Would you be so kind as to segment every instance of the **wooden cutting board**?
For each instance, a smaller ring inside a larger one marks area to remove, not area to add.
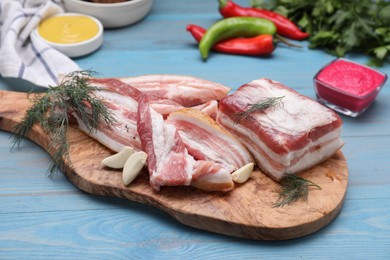
[[[231,236],[262,240],[283,240],[295,238],[310,234],[329,224],[338,214],[342,207],[346,192],[348,180],[348,169],[346,161],[340,150],[334,156],[321,164],[299,175],[310,180],[321,186],[322,190],[314,189],[310,190],[308,202],[300,201],[292,205],[276,208],[272,206],[277,200],[277,192],[278,184],[260,172],[254,172],[249,180],[241,185],[237,185],[233,191],[227,193],[215,192],[206,192],[190,187],[162,187],[161,191],[157,192],[150,187],[148,180],[148,172],[144,172],[128,187],[123,185],[120,170],[111,170],[102,166],[101,160],[113,153],[75,128],[69,128],[70,156],[72,164],[67,166],[63,173],[75,186],[86,192],[97,195],[117,197],[149,205],[160,209],[166,212],[183,224],[197,228]],[[26,93],[4,91],[0,91],[0,129],[11,132],[13,128],[21,119],[26,111],[31,105]],[[40,127],[35,127],[28,137],[33,141],[47,150],[49,139]]]

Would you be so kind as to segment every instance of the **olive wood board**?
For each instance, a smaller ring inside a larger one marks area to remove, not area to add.
[[[248,181],[243,184],[237,184],[231,192],[207,192],[191,187],[162,187],[160,191],[154,191],[149,184],[148,174],[145,169],[129,186],[125,186],[122,182],[121,170],[112,170],[103,166],[100,162],[106,157],[113,154],[113,152],[74,127],[70,127],[68,134],[70,149],[70,164],[65,166],[63,171],[67,178],[77,187],[85,192],[97,195],[123,198],[132,201],[145,204],[161,209],[183,224],[200,229],[236,237],[260,240],[284,240],[302,237],[317,231],[328,224],[337,216],[341,209],[345,198],[348,181],[348,168],[344,155],[340,150],[332,157],[320,164],[299,174],[301,177],[309,179],[319,185],[321,189],[310,189],[308,201],[301,201],[282,207],[273,207],[278,198],[277,190],[280,185],[259,171],[254,171]],[[24,92],[0,91],[0,129],[11,132],[14,126],[20,122],[26,111],[32,104]],[[47,151],[50,137],[38,126],[34,126],[28,137]]]

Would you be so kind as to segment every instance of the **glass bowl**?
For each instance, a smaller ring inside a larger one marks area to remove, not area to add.
[[[363,113],[374,101],[387,79],[387,75],[380,71],[353,61],[343,58],[338,58],[321,68],[314,78],[314,85],[318,102],[338,112],[352,117],[356,117]]]

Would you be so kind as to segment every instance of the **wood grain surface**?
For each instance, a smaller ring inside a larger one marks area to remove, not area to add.
[[[112,152],[77,129],[72,127],[69,131],[70,152],[71,164],[64,169],[64,174],[73,184],[82,190],[95,195],[118,197],[145,204],[161,209],[183,224],[197,228],[231,236],[262,240],[285,240],[304,236],[313,233],[330,223],[339,213],[343,205],[348,183],[348,169],[346,161],[341,151],[337,153],[331,158],[319,165],[299,175],[310,180],[321,186],[321,190],[314,189],[309,192],[308,202],[300,201],[292,205],[278,208],[272,207],[277,199],[277,192],[278,184],[260,172],[254,172],[249,181],[241,185],[237,185],[233,191],[226,193],[201,191],[191,187],[163,187],[160,192],[153,191],[149,184],[146,170],[128,187],[123,185],[120,170],[113,170],[106,168],[100,163],[102,159],[112,154]],[[20,121],[26,111],[31,104],[26,93],[5,91],[0,91],[0,129],[11,132],[15,124]],[[28,138],[47,150],[49,138],[39,127],[34,127]]]

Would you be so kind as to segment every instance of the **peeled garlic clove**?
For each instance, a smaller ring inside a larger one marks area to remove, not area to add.
[[[242,183],[246,182],[249,178],[251,173],[253,172],[254,164],[255,163],[249,163],[244,166],[240,168],[231,174],[231,176],[234,182],[238,183]]]
[[[147,158],[147,154],[145,152],[141,151],[139,152],[133,153],[128,159],[125,164],[123,169],[122,178],[123,182],[125,185],[129,185],[138,175],[143,167],[145,163]]]
[[[108,167],[115,169],[119,169],[123,168],[126,162],[130,156],[134,153],[134,149],[131,147],[126,146],[118,153],[108,157],[102,160],[102,164]]]

